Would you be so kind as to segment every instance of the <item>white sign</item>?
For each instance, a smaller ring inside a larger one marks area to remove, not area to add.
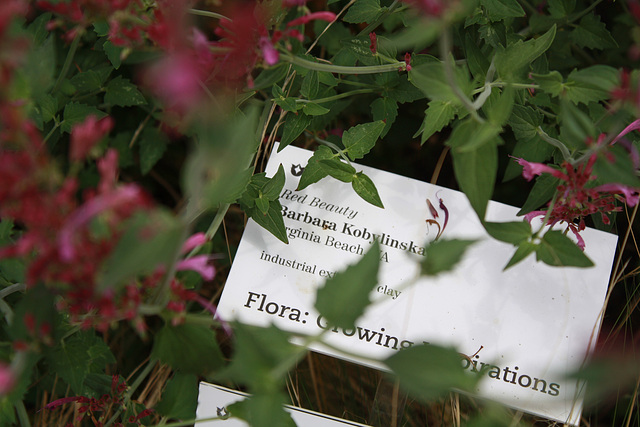
[[[219,305],[220,317],[263,326],[273,323],[282,329],[305,335],[314,335],[327,328],[327,323],[314,309],[316,290],[333,274],[358,261],[376,238],[380,242],[381,256],[379,283],[372,292],[373,303],[359,320],[355,330],[332,329],[324,339],[334,347],[348,349],[349,356],[320,345],[311,346],[314,350],[378,368],[384,365],[358,359],[354,353],[381,360],[403,349],[425,342],[456,347],[461,352],[472,357],[473,363],[463,362],[470,374],[482,370],[487,374],[476,393],[520,410],[571,424],[578,424],[582,407],[583,384],[566,378],[567,374],[580,367],[597,337],[606,290],[616,248],[617,236],[592,229],[584,229],[585,252],[596,265],[590,268],[557,268],[536,262],[534,255],[506,271],[502,270],[514,252],[514,246],[489,238],[463,193],[356,164],[376,185],[385,208],[374,207],[358,197],[350,186],[328,177],[298,192],[299,171],[313,153],[288,146],[279,153],[274,150],[267,167],[267,176],[273,176],[281,163],[286,171],[286,182],[280,198],[290,243],[286,245],[250,220],[242,238]],[[434,240],[440,229],[443,239],[479,239],[467,252],[455,270],[433,278],[419,277],[419,262],[424,259],[425,247]],[[490,201],[486,220],[496,222],[518,221],[516,208]],[[433,218],[426,198],[439,213],[439,225],[425,220]],[[444,231],[444,211],[439,208],[440,198],[448,211],[448,222]]]
[[[246,398],[247,394],[216,385],[201,382],[199,386],[199,395],[196,416],[198,420],[202,420],[211,419],[210,421],[201,421],[197,422],[197,427],[247,427],[250,425],[238,418],[224,418],[230,415],[227,408],[230,405]],[[312,411],[287,405],[285,405],[285,410],[289,412],[296,425],[308,427],[343,427],[347,426],[360,427],[367,427],[366,425],[341,419]],[[212,419],[213,418],[222,418],[224,421],[220,419]]]

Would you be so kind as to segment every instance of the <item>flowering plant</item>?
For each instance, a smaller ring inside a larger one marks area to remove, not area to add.
[[[230,414],[266,426],[290,421],[280,405],[287,400],[282,387],[307,350],[290,345],[284,331],[226,324],[214,311],[244,214],[286,243],[287,239],[278,198],[284,177],[279,173],[269,180],[260,171],[275,141],[316,149],[301,175],[299,190],[325,178],[351,183],[354,192],[372,205],[383,206],[373,181],[350,163],[362,159],[402,173],[462,190],[490,235],[516,247],[507,268],[535,253],[538,261],[557,266],[590,266],[580,234],[587,224],[632,236],[640,188],[638,172],[640,4],[635,0],[613,2],[570,0],[327,0],[198,1],[194,0],[4,0],[0,8],[0,309],[3,315],[0,360],[0,424],[136,425],[181,420],[187,425],[194,420],[198,378],[222,378],[243,385],[255,396]],[[469,386],[467,379],[453,372],[443,384],[397,371],[400,382],[431,397]],[[491,197],[522,206],[523,221],[503,224],[484,221]],[[427,202],[440,238],[450,215],[442,199]],[[431,274],[452,268],[463,248],[439,238],[438,248],[451,248]],[[447,350],[432,348],[432,372],[454,371]],[[634,286],[638,256],[633,257],[627,274],[616,268],[614,279]],[[365,306],[347,314],[337,313],[336,322],[350,324]],[[631,404],[626,420],[638,420]]]

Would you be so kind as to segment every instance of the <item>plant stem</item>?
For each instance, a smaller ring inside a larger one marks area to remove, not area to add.
[[[21,400],[20,400],[13,404],[15,408],[19,418],[21,427],[30,427],[31,425],[30,420],[23,401]]]
[[[114,423],[123,411],[123,407],[126,408],[130,401],[133,394],[151,372],[155,366],[158,361],[154,359],[149,361],[143,371],[137,376],[135,381],[129,388],[126,393],[123,400],[123,404],[109,420],[103,427],[107,427]]]
[[[0,290],[0,299],[2,299],[11,294],[15,292],[24,291],[26,288],[26,284],[17,283],[4,288],[4,289]]]
[[[77,49],[79,45],[80,39],[83,33],[83,30],[78,30],[71,44],[64,63],[58,78],[55,83],[51,92],[53,94],[58,90],[60,85],[62,81],[66,76],[69,70]]]
[[[189,13],[194,15],[207,17],[217,19],[223,19],[231,21],[232,20],[223,15],[214,12],[196,9],[188,9]]]
[[[538,135],[545,141],[555,147],[559,149],[565,161],[570,162],[568,163],[575,164],[568,149],[562,142],[550,136],[539,126],[537,130]]]
[[[371,66],[342,66],[330,64],[319,63],[307,60],[300,57],[294,56],[287,53],[284,53],[280,56],[292,64],[301,66],[311,70],[322,71],[341,74],[355,74],[359,75],[364,74],[374,74],[402,70],[406,70],[406,64],[404,61],[400,61],[390,64]]]
[[[333,96],[317,99],[312,100],[304,99],[297,99],[296,102],[299,103],[322,103],[329,102],[340,99],[348,97],[353,95],[369,93],[373,93],[375,91],[372,89],[358,89],[338,94]]]

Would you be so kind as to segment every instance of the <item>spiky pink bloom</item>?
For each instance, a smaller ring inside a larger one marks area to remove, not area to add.
[[[316,12],[306,15],[302,16],[291,21],[287,23],[287,27],[289,27],[307,24],[309,22],[315,20],[321,20],[329,22],[333,22],[336,18],[336,14],[332,12],[328,11],[319,11],[321,12]]]
[[[95,144],[99,142],[104,136],[110,132],[114,125],[114,120],[110,117],[106,117],[102,119],[98,119],[95,115],[89,115],[84,121],[73,126],[71,133],[70,150],[69,156],[71,161],[83,161]]]

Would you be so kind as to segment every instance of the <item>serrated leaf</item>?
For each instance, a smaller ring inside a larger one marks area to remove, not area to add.
[[[93,70],[89,70],[82,72],[75,75],[69,80],[79,92],[92,92],[97,90],[101,88],[102,84],[101,78],[99,74]]]
[[[145,175],[150,171],[157,162],[161,159],[167,148],[168,140],[167,136],[157,128],[146,127],[141,136],[139,144],[140,166],[141,173]]]
[[[506,18],[511,18],[525,16],[525,12],[520,5],[517,0],[483,0],[482,5],[486,11],[488,18],[492,21],[500,21]]]
[[[561,140],[570,148],[584,148],[588,139],[596,137],[596,131],[594,123],[587,113],[575,105],[563,99],[561,106]]]
[[[559,96],[564,90],[563,78],[561,74],[557,71],[553,71],[549,73],[544,75],[538,74],[532,74],[533,78],[540,87],[541,90],[546,92],[554,96]]]
[[[451,240],[439,240],[431,242],[427,247],[425,253],[425,258],[421,264],[421,271],[423,275],[434,276],[454,269],[457,263],[461,260],[469,246],[476,242],[475,240],[465,240],[453,239]]]
[[[521,40],[509,45],[505,50],[496,52],[495,63],[496,69],[501,76],[515,74],[522,69],[528,66],[537,58],[549,49],[556,35],[556,27],[554,24],[546,33],[539,37],[525,42]]]
[[[324,107],[319,104],[312,102],[308,102],[303,104],[303,112],[308,115],[311,116],[318,116],[326,114],[330,111],[329,109]]]
[[[104,118],[107,114],[92,106],[79,103],[71,102],[66,105],[63,114],[63,120],[60,126],[61,131],[70,133],[74,125],[82,122],[90,115],[94,115],[98,119]]]
[[[577,27],[570,34],[570,39],[579,46],[594,49],[602,49],[619,47],[616,41],[612,36],[605,24],[601,22],[600,17],[591,12],[582,18]]]
[[[275,393],[284,381],[284,377],[288,370],[283,368],[284,363],[296,364],[298,358],[306,353],[305,350],[293,345],[289,340],[289,335],[272,325],[266,328],[236,323],[232,325],[234,330],[234,354],[228,367],[216,377],[222,380],[229,380],[246,385],[251,393]],[[274,376],[276,371],[282,375]]]
[[[187,323],[174,326],[166,324],[156,333],[151,353],[151,357],[169,365],[174,369],[185,373],[200,374],[210,374],[223,366],[222,354],[217,344],[215,332],[207,326],[196,324]]]
[[[450,102],[454,105],[461,105],[459,98],[453,91],[447,80],[442,62],[438,61],[414,66],[409,71],[409,81],[425,93],[428,98],[434,101],[439,101]],[[465,95],[469,96],[472,88],[465,69],[456,66],[455,73],[455,80],[456,84]]]
[[[398,105],[396,101],[386,97],[382,97],[375,100],[371,105],[372,116],[375,121],[383,121],[385,125],[379,137],[383,138],[388,132],[395,121],[398,114]]]
[[[84,395],[84,382],[87,376],[90,372],[103,371],[106,365],[116,361],[109,348],[104,342],[93,333],[88,331],[82,331],[74,334],[66,339],[61,341],[52,349],[46,353],[46,358],[53,372],[60,376],[71,388],[74,394],[79,395]]]
[[[429,101],[427,110],[425,112],[425,117],[420,128],[413,137],[422,134],[421,139],[421,144],[423,144],[435,133],[440,131],[453,120],[458,109],[451,101]]]
[[[370,303],[370,292],[376,286],[380,259],[379,244],[376,240],[371,247],[356,264],[350,265],[344,270],[335,274],[332,278],[328,279],[322,287],[318,289],[314,307],[326,320],[330,326],[335,326],[345,329],[354,328],[356,322]]]
[[[343,182],[351,182],[354,178],[356,172],[355,168],[351,165],[334,158],[326,160],[320,160],[319,165],[327,175],[329,175]]]
[[[292,112],[296,112],[298,108],[298,106],[296,102],[296,99],[292,97],[287,97],[285,98],[275,98],[274,100],[276,104],[284,110],[287,111]]]
[[[581,103],[586,104],[603,100],[609,99],[611,90],[619,84],[619,71],[612,67],[603,65],[596,65],[579,70],[575,69],[570,73],[564,86],[567,98],[575,104]]]
[[[554,266],[590,267],[594,265],[593,263],[575,243],[561,231],[553,230],[549,230],[543,237],[536,250],[537,259],[549,265]]]
[[[461,365],[462,356],[453,349],[425,344],[411,347],[394,354],[384,362],[398,379],[402,388],[411,396],[422,401],[431,401],[449,393],[452,389],[467,390],[471,391],[481,376],[477,375],[467,375]]]
[[[504,269],[505,270],[513,266],[527,258],[528,256],[536,250],[537,247],[538,246],[528,241],[524,241],[519,244],[514,254],[505,266]]]
[[[309,160],[300,179],[297,190],[301,190],[327,176],[329,175],[324,168],[320,165],[319,161],[330,159],[334,157],[333,152],[327,146],[320,146]]]
[[[37,103],[44,123],[47,123],[52,120],[55,116],[58,110],[58,102],[57,98],[55,98],[48,94],[45,94],[37,98]]]
[[[366,175],[362,172],[358,172],[353,178],[352,183],[352,187],[356,193],[366,201],[377,207],[384,208],[384,207],[376,187],[372,180]]]
[[[627,150],[617,144],[609,147],[606,153],[600,153],[593,167],[593,173],[597,178],[598,184],[614,183],[623,185],[634,188],[640,188],[640,178],[638,178],[633,161]]]
[[[116,70],[118,70],[122,63],[122,54],[124,50],[124,47],[114,45],[111,41],[106,40],[103,45],[103,50],[108,59]]]
[[[291,113],[287,114],[283,128],[283,134],[279,145],[278,152],[293,142],[311,123],[312,117],[300,112],[301,113]]]
[[[494,143],[489,142],[472,151],[460,151],[452,148],[453,163],[455,175],[460,187],[469,200],[471,205],[477,213],[479,218],[483,221],[486,211],[487,204],[492,195],[495,182],[498,165],[498,157],[497,148]]]
[[[543,174],[536,178],[536,181],[527,198],[521,210],[516,214],[519,216],[530,212],[538,208],[548,201],[550,201],[554,194],[559,183],[559,179],[549,174]]]
[[[343,133],[342,141],[348,155],[351,160],[359,159],[363,157],[373,148],[379,137],[385,127],[385,123],[381,120],[379,120],[374,122],[356,125]]]
[[[344,22],[359,24],[360,23],[370,23],[375,20],[381,11],[380,0],[357,0],[348,10],[343,19]]]
[[[196,418],[196,412],[198,401],[198,379],[196,375],[176,372],[173,377],[167,383],[162,393],[162,399],[154,406],[154,410],[161,415],[170,418],[187,420]]]
[[[137,88],[137,86],[132,83],[127,79],[117,76],[108,83],[106,87],[105,102],[109,104],[125,107],[126,106],[134,106],[147,104],[147,102],[142,94]]]
[[[395,85],[385,92],[385,96],[401,104],[414,101],[425,98],[425,94],[408,80],[408,76],[405,74],[397,76],[397,82]]]
[[[549,12],[552,17],[556,19],[564,18],[573,12],[575,8],[576,4],[576,0],[549,0],[548,2]]]
[[[514,105],[511,116],[509,117],[508,122],[512,129],[517,139],[521,140],[533,138],[538,135],[538,128],[542,123],[543,119],[542,115],[532,108],[519,105]]]
[[[514,222],[505,222],[503,223],[487,222],[482,223],[489,235],[498,240],[516,245],[520,244],[524,240],[531,238],[531,227],[529,223],[525,221],[518,221]]]

